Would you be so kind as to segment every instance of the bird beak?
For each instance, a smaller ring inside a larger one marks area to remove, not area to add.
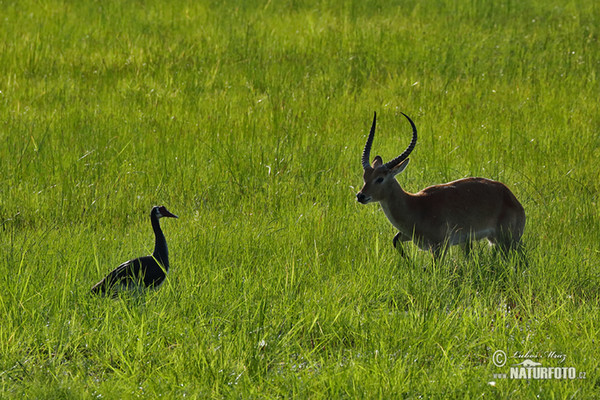
[[[170,212],[165,208],[164,208],[160,210],[160,213],[162,217],[165,217],[178,218],[178,216],[173,214]]]

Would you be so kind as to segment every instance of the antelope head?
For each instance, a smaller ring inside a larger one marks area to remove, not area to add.
[[[415,147],[417,140],[417,130],[414,123],[406,114],[402,113],[411,124],[413,131],[412,141],[403,153],[385,164],[380,156],[376,156],[371,164],[369,164],[370,151],[372,146],[376,127],[376,112],[374,114],[371,130],[364,148],[362,156],[363,176],[364,184],[362,188],[356,195],[357,199],[360,203],[365,204],[372,202],[378,202],[382,200],[391,193],[394,186],[398,186],[395,176],[404,170],[408,164],[409,160],[408,156]]]

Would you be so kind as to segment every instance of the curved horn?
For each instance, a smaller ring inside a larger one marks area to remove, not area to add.
[[[373,142],[374,135],[376,126],[376,112],[374,112],[374,116],[371,129],[366,143],[363,151],[362,158],[362,165],[364,170],[371,168],[369,160],[371,147]]]
[[[394,159],[383,165],[389,169],[394,167],[406,159],[413,150],[416,144],[417,140],[417,130],[415,125],[413,122],[405,113],[401,113],[406,117],[410,123],[412,127],[413,131],[413,135],[411,143],[409,145],[403,153]]]

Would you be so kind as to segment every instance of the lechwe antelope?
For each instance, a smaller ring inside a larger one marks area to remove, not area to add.
[[[379,202],[387,218],[398,231],[393,240],[393,245],[403,254],[402,246],[399,242],[412,241],[422,249],[432,251],[435,257],[439,257],[447,246],[462,244],[467,254],[472,241],[486,238],[493,244],[497,244],[504,253],[517,247],[524,230],[525,214],[522,206],[510,190],[502,183],[488,179],[471,177],[428,187],[414,194],[406,193],[394,177],[405,169],[409,161],[408,157],[416,145],[417,139],[417,130],[414,123],[406,114],[402,113],[409,121],[413,130],[411,143],[401,155],[384,164],[379,155],[369,165],[369,157],[376,126],[376,112],[362,156],[364,186],[356,196],[359,203]]]

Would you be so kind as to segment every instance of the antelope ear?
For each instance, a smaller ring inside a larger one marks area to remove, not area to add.
[[[382,165],[383,163],[383,162],[380,156],[376,156],[372,164],[372,168],[374,169]]]
[[[406,158],[406,159],[391,169],[392,174],[395,175],[396,175],[402,172],[407,166],[409,162],[409,158]]]

